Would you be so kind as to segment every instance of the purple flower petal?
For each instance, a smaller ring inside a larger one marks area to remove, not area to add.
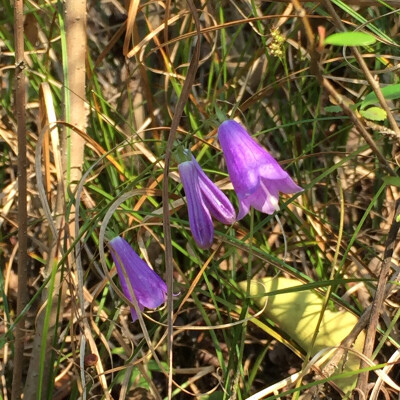
[[[134,293],[140,309],[142,310],[146,307],[151,308],[156,308],[166,301],[167,287],[165,283],[138,255],[132,248],[126,240],[120,237],[115,237],[109,243],[112,257],[116,266],[122,289],[125,296],[132,302],[132,298],[121,264],[122,263],[131,286]],[[138,318],[135,309],[131,307],[131,311],[133,322]]]
[[[279,191],[287,194],[298,192],[302,190],[290,177],[287,172],[282,169],[277,161],[262,147],[256,142],[240,124],[232,120],[229,120],[222,123],[218,130],[218,138],[225,157],[228,171],[233,185],[239,199],[239,208],[238,221],[248,213],[251,206],[260,211],[268,214],[272,214],[279,209],[278,203],[279,197]]]
[[[192,234],[199,247],[205,249],[210,247],[212,243],[214,234],[214,228],[210,213],[204,201],[200,187],[200,180],[197,168],[193,161],[186,161],[179,164],[178,167],[180,175],[185,192],[188,207],[189,221]]]
[[[186,196],[188,207],[190,227],[194,238],[199,247],[204,248],[209,248],[212,243],[214,235],[214,229],[211,215],[224,224],[232,224],[236,218],[236,213],[231,203],[225,194],[209,179],[193,156],[191,160],[182,162],[178,166],[179,171]]]
[[[224,224],[229,225],[235,222],[236,218],[236,214],[235,210],[233,206],[227,197],[208,177],[204,172],[194,157],[192,155],[192,160],[198,172],[200,189],[203,197],[203,199],[212,216]]]
[[[238,217],[238,221],[242,218],[249,212],[250,206],[253,206],[255,209],[267,214],[273,214],[274,212],[279,210],[279,191],[267,186],[261,180],[259,187],[254,193],[239,201],[240,207]]]

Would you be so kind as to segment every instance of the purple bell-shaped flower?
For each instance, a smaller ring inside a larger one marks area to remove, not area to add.
[[[218,138],[226,160],[228,172],[234,188],[239,200],[239,207],[238,220],[242,219],[248,213],[251,206],[260,211],[267,214],[272,214],[279,209],[279,192],[290,194],[304,190],[294,182],[288,174],[269,153],[252,138],[242,125],[232,120],[227,120],[221,124],[218,130]]]
[[[212,243],[214,235],[214,228],[211,216],[224,224],[229,225],[235,221],[236,215],[234,208],[229,200],[226,196],[206,175],[194,157],[191,154],[191,159],[180,163],[178,166],[179,172],[184,189],[188,206],[189,222],[192,234],[198,246],[205,249],[210,247]]]
[[[125,239],[121,237],[115,237],[109,242],[112,257],[116,266],[122,289],[125,296],[132,302],[132,297],[129,288],[130,283],[140,309],[149,308],[157,308],[166,301],[167,287],[166,283],[148,266],[146,262],[142,260]],[[138,317],[136,310],[131,306],[132,321],[136,321]],[[127,282],[122,267],[125,270],[129,283]]]

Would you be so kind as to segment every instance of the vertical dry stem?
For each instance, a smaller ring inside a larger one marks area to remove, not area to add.
[[[169,203],[168,180],[171,155],[174,140],[184,108],[186,102],[189,97],[192,85],[195,79],[195,75],[198,67],[200,56],[200,23],[196,8],[191,0],[187,0],[187,5],[190,10],[195,23],[196,31],[198,36],[194,51],[189,67],[186,79],[183,84],[181,94],[178,100],[173,117],[170,131],[165,152],[165,167],[163,177],[162,197],[163,199],[163,229],[164,233],[166,274],[168,290],[167,296],[168,318],[168,364],[169,368],[168,391],[168,399],[172,398],[172,385],[173,363],[172,350],[173,342],[173,264],[171,230],[170,224]]]
[[[15,30],[15,108],[17,125],[18,147],[18,257],[18,286],[17,309],[17,316],[20,316],[27,302],[27,265],[28,261],[27,252],[27,178],[26,174],[27,168],[26,145],[25,87],[24,64],[24,40],[23,17],[23,0],[15,0],[14,6]],[[24,328],[25,318],[21,317],[15,329],[15,341],[14,362],[12,392],[12,400],[20,399],[22,388],[23,354],[24,350]]]
[[[83,133],[86,129],[86,117],[87,113],[86,98],[86,50],[87,46],[86,27],[86,0],[68,0],[64,3],[67,56],[67,64],[65,84],[66,89],[65,96],[65,117],[67,122]],[[67,129],[63,142],[62,153],[64,157],[64,161],[67,184],[67,190],[75,195],[75,190],[82,177],[85,141],[77,132],[71,129]],[[80,362],[81,371],[85,370],[83,364],[85,348],[85,343],[89,343],[91,353],[99,354],[85,313],[84,302],[84,275],[81,264],[73,259],[73,252],[69,258],[69,265],[77,267],[73,271],[77,285],[77,295],[79,302],[77,309],[81,322],[80,332],[82,336],[80,349],[81,353]],[[99,357],[96,368],[100,385],[107,400],[111,398],[101,362],[101,358]],[[70,236],[68,243],[72,242],[79,227],[75,225],[79,219],[74,216],[80,211],[72,206],[68,223]],[[87,384],[82,381],[82,399],[87,399]]]
[[[367,358],[371,359],[375,345],[375,340],[378,323],[385,299],[388,294],[386,291],[386,285],[390,275],[391,271],[392,258],[396,242],[397,235],[400,228],[400,222],[397,221],[397,218],[400,214],[400,200],[397,200],[396,205],[396,210],[394,214],[392,224],[389,231],[385,246],[384,258],[382,263],[382,267],[379,276],[378,283],[374,299],[371,305],[371,312],[364,346],[363,353]],[[368,395],[368,381],[369,373],[364,371],[359,377],[357,388],[366,395]],[[368,367],[368,365],[363,359],[360,368]]]
[[[86,104],[85,100],[86,84],[86,71],[85,67],[86,55],[86,0],[67,0],[65,3],[65,21],[67,52],[67,75],[65,78],[65,83],[67,95],[65,101],[65,115],[66,121],[84,131],[86,126]],[[66,129],[66,135],[63,139],[62,150],[65,157],[64,162],[64,166],[67,176],[67,185],[73,184],[67,189],[73,192],[77,182],[81,179],[84,150],[84,140],[76,133],[70,129]],[[69,231],[73,233],[73,228]]]

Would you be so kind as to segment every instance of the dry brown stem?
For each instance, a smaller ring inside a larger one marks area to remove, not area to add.
[[[389,231],[385,246],[384,258],[382,264],[375,296],[371,306],[371,310],[364,347],[363,353],[366,357],[371,358],[373,352],[376,333],[379,317],[382,311],[382,307],[387,294],[386,285],[390,275],[393,252],[395,247],[397,235],[400,228],[400,222],[396,221],[400,213],[400,199],[396,203],[396,210],[394,214],[392,224]],[[360,375],[357,387],[360,391],[367,395],[368,389],[368,372],[365,372]],[[362,360],[361,368],[367,367],[369,365]]]
[[[85,133],[87,124],[86,117],[87,113],[86,98],[86,61],[87,57],[86,16],[87,0],[70,0],[65,2],[65,22],[67,49],[67,68],[68,74],[65,84],[66,88],[64,109],[66,122],[77,128],[81,132]],[[74,257],[71,252],[69,259],[69,265],[77,267],[71,271],[77,284],[77,296],[80,304],[76,311],[81,319],[80,329],[82,334],[80,352],[85,353],[85,343],[89,344],[90,351],[98,357],[95,365],[98,381],[106,399],[111,398],[104,374],[104,370],[86,315],[84,304],[84,274],[81,263],[75,262]],[[85,142],[82,136],[72,129],[66,129],[66,134],[63,138],[62,145],[62,153],[64,157],[64,172],[66,176],[67,190],[74,195],[78,184],[82,177],[82,172]],[[79,212],[72,205],[68,224],[71,244],[79,228],[76,223],[75,214]],[[84,382],[85,374],[81,373],[83,397],[86,397],[87,384]],[[80,370],[84,371],[84,357],[80,357]]]
[[[68,72],[65,81],[66,90],[65,95],[65,117],[66,121],[82,130],[85,130],[86,124],[86,70],[85,66],[86,58],[86,0],[70,0],[65,2],[65,27],[66,31]],[[82,175],[82,170],[84,146],[84,140],[78,135],[70,129],[66,129],[62,142],[62,153],[65,154],[64,163],[64,170],[67,175],[67,184],[70,185],[67,189],[73,192],[77,182],[79,181]]]
[[[173,361],[172,356],[173,334],[173,261],[171,231],[169,208],[169,202],[168,179],[171,156],[172,148],[174,140],[184,108],[186,102],[189,97],[192,85],[194,81],[200,57],[200,38],[198,36],[193,56],[191,60],[186,79],[182,87],[182,91],[176,106],[172,121],[165,152],[165,165],[163,179],[162,195],[163,201],[163,227],[165,238],[165,261],[167,274],[166,278],[168,289],[168,340],[169,368],[170,372],[168,386],[168,398],[172,398],[172,373]],[[197,34],[200,35],[200,23],[196,8],[191,0],[187,0],[188,6],[192,14],[195,23]]]
[[[17,307],[17,314],[20,318],[15,328],[15,344],[13,377],[12,394],[11,399],[15,400],[20,398],[22,389],[23,356],[24,350],[25,332],[24,334],[25,316],[21,315],[27,303],[27,288],[28,266],[27,241],[27,226],[28,222],[27,207],[27,160],[26,117],[25,113],[26,95],[24,68],[25,64],[24,57],[24,31],[23,0],[16,0],[14,6],[15,32],[15,107],[17,127],[18,145],[18,256],[18,284]]]

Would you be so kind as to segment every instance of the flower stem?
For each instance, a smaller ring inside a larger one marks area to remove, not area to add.
[[[283,226],[279,217],[276,213],[275,215],[275,218],[281,229],[284,242],[284,251],[283,262],[285,262],[287,257],[287,250],[288,248],[287,243],[287,239],[284,230]]]

